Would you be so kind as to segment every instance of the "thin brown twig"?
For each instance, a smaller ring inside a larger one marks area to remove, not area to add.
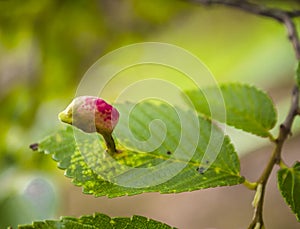
[[[292,19],[286,14],[282,15],[283,22],[282,20],[282,22],[285,26],[287,30],[288,37],[293,46],[296,57],[299,61],[300,57],[300,46],[299,37],[297,31],[297,29]]]
[[[280,126],[279,132],[278,136],[275,141],[275,147],[273,151],[272,155],[262,174],[257,182],[256,193],[255,198],[253,202],[254,208],[254,214],[253,219],[250,225],[249,224],[249,229],[257,229],[264,228],[263,213],[263,208],[266,185],[275,164],[281,164],[281,154],[283,145],[286,140],[291,133],[292,124],[296,116],[300,115],[299,100],[299,88],[296,86],[294,86],[291,105],[288,113],[284,121]],[[216,4],[224,5],[232,7],[257,15],[268,17],[276,20],[285,25],[287,32],[288,37],[293,46],[296,58],[300,61],[300,45],[299,38],[296,27],[292,18],[300,16],[300,10],[291,11],[287,11],[275,8],[268,8],[264,6],[248,2],[249,1],[233,0],[191,0],[194,2],[207,5]]]
[[[274,19],[284,24],[287,30],[288,37],[293,45],[297,59],[300,60],[300,44],[298,35],[296,27],[292,19],[300,16],[300,10],[288,11],[275,8],[269,8],[262,5],[257,4],[242,0],[191,0],[192,2],[207,5],[211,5],[216,4],[223,5],[239,9],[253,14],[262,16]]]
[[[199,3],[205,5],[216,5],[216,4],[228,6],[240,9],[241,10],[254,14],[273,18],[279,21],[282,21],[282,17],[280,16],[283,12],[285,14],[290,18],[300,17],[300,10],[295,10],[291,11],[287,10],[282,10],[275,8],[269,8],[262,5],[257,4],[253,3],[243,0],[191,0],[192,2]]]
[[[275,142],[275,147],[272,155],[266,167],[261,176],[257,181],[258,185],[261,185],[261,189],[259,194],[260,198],[255,207],[255,211],[253,219],[248,229],[256,228],[257,224],[261,226],[257,228],[261,228],[264,224],[263,219],[263,207],[265,192],[266,185],[275,164],[280,164],[281,160],[281,154],[283,145],[285,141],[291,133],[291,129],[294,119],[298,115],[299,97],[299,89],[295,86],[293,90],[292,96],[292,100],[290,108],[287,116],[286,117],[284,122],[280,125],[280,129],[279,134]]]

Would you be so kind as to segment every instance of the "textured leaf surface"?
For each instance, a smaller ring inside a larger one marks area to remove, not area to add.
[[[238,157],[228,137],[225,137],[221,130],[205,119],[196,116],[200,129],[196,129],[186,120],[180,120],[177,111],[165,105],[155,105],[151,103],[142,103],[135,107],[130,114],[130,119],[125,121],[130,108],[129,104],[119,105],[120,120],[116,130],[117,148],[122,151],[111,158],[106,152],[102,137],[97,134],[87,134],[69,126],[66,130],[61,130],[39,143],[39,150],[53,155],[53,159],[58,162],[58,167],[65,170],[65,175],[73,179],[74,184],[83,187],[83,192],[97,196],[105,196],[113,197],[125,195],[133,195],[146,192],[174,193],[197,190],[205,188],[241,184],[245,179],[239,175],[240,170]],[[182,133],[182,124],[190,133]],[[131,132],[128,132],[128,125]],[[197,140],[195,145],[195,135]]]
[[[278,186],[280,191],[286,202],[290,207],[292,210],[296,215],[298,221],[300,221],[300,197],[299,193],[300,187],[300,162],[297,162],[292,168],[288,168],[280,169],[278,172]]]
[[[207,88],[202,91],[188,91],[188,95],[192,101],[198,112],[218,121],[224,122],[235,127],[262,137],[266,137],[271,136],[269,130],[273,128],[276,123],[276,112],[273,104],[270,98],[263,92],[252,86],[232,83],[222,85],[218,88]]]
[[[132,228],[141,229],[168,229],[172,227],[162,223],[140,216],[134,216],[130,218],[126,217],[122,218],[120,217],[116,218],[112,218],[103,214],[97,213],[93,215],[83,216],[80,218],[67,217],[63,217],[57,221],[53,220],[39,221],[35,222],[31,225],[23,225],[18,227],[21,229],[62,229],[69,228],[76,229],[76,228],[80,229],[85,228],[96,229]]]

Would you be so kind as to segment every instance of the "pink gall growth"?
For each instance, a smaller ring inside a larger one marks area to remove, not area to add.
[[[101,134],[111,134],[117,123],[119,118],[119,113],[114,107],[107,103],[102,99],[97,97],[89,96],[81,96],[76,98],[75,98],[65,110],[59,114],[59,119],[63,122],[73,125],[86,132],[97,132]]]
[[[74,99],[69,105],[66,109],[59,114],[59,119],[63,122],[73,125],[82,130],[89,133],[97,132],[101,134],[104,138],[109,151],[116,152],[115,145],[113,139],[111,135],[115,127],[118,122],[119,116],[119,112],[114,107],[107,103],[102,99],[97,97],[89,96],[81,96]]]

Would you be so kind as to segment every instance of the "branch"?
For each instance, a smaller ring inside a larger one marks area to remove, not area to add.
[[[199,3],[205,5],[209,5],[216,4],[228,6],[240,9],[241,10],[246,11],[253,14],[269,17],[277,19],[279,21],[283,21],[280,19],[282,19],[280,15],[281,13],[285,13],[290,18],[292,18],[300,16],[300,10],[296,10],[290,11],[286,10],[286,11],[275,8],[268,8],[262,5],[260,5],[246,1],[242,0],[191,0],[192,2]]]
[[[263,208],[266,185],[275,164],[282,165],[281,154],[283,145],[286,140],[291,133],[291,128],[294,120],[297,115],[300,115],[299,100],[299,89],[296,85],[293,90],[292,96],[292,100],[290,108],[288,113],[284,121],[280,126],[279,134],[275,142],[275,147],[273,151],[272,155],[269,161],[260,178],[258,179],[256,189],[256,193],[253,201],[253,205],[255,210],[252,222],[249,226],[249,229],[259,229],[264,228],[263,215]],[[194,2],[207,5],[216,4],[224,5],[242,10],[253,14],[271,18],[285,25],[287,32],[288,37],[292,45],[297,59],[300,60],[300,44],[298,35],[296,27],[292,18],[300,16],[300,10],[290,11],[285,11],[280,9],[274,8],[268,8],[264,6],[242,0],[190,0]]]
[[[299,61],[300,57],[300,44],[299,39],[295,25],[292,19],[300,16],[300,10],[288,11],[275,8],[270,8],[243,0],[190,0],[195,3],[199,3],[205,5],[223,5],[239,9],[246,12],[274,19],[284,24],[287,30],[288,37],[292,44],[297,58]]]
[[[263,220],[263,207],[264,199],[266,184],[275,164],[281,164],[281,154],[283,145],[285,141],[291,133],[291,129],[293,122],[295,118],[298,114],[299,104],[299,89],[295,86],[292,93],[292,99],[290,108],[287,116],[284,122],[280,125],[280,129],[279,134],[275,142],[275,147],[272,155],[266,167],[258,181],[257,180],[258,186],[261,185],[261,189],[257,195],[259,195],[259,199],[255,205],[255,211],[253,219],[248,229],[256,228],[257,224],[258,225],[262,226],[258,228],[260,228],[264,225]]]
[[[284,14],[282,19],[283,19],[282,23],[284,24],[287,30],[288,37],[291,42],[293,46],[296,57],[299,61],[300,57],[300,45],[299,38],[296,27],[292,19],[286,14]]]

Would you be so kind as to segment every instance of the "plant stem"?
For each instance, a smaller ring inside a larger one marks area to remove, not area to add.
[[[264,225],[263,220],[263,207],[265,191],[267,182],[275,164],[282,164],[281,158],[281,154],[283,145],[288,136],[291,134],[291,130],[292,124],[297,113],[299,101],[299,89],[295,86],[293,90],[292,96],[292,100],[288,115],[285,120],[280,126],[279,135],[275,142],[275,147],[273,151],[272,155],[268,163],[261,176],[256,182],[262,186],[260,199],[255,207],[255,211],[254,216],[249,228],[254,229],[258,224],[262,226]]]
[[[253,202],[254,208],[254,214],[253,219],[248,228],[251,229],[260,229],[264,228],[263,215],[263,208],[266,185],[275,164],[279,164],[281,166],[286,166],[281,159],[281,155],[283,144],[291,133],[291,128],[295,117],[300,114],[299,101],[299,88],[294,85],[292,96],[292,102],[288,113],[284,121],[280,126],[278,137],[275,140],[269,139],[276,144],[271,157],[262,174],[256,183],[256,187],[251,183],[247,181],[243,184],[252,190],[254,186],[256,190],[255,198]],[[300,60],[300,44],[297,29],[292,19],[296,17],[300,16],[300,10],[291,11],[287,11],[275,8],[268,8],[264,6],[246,1],[240,0],[190,0],[194,2],[207,5],[216,4],[224,5],[236,8],[254,14],[274,19],[285,25],[288,37],[293,47],[297,60]]]
[[[223,5],[239,9],[247,12],[250,13],[262,16],[269,17],[273,18],[279,21],[282,21],[282,13],[286,14],[289,18],[294,18],[300,16],[300,10],[294,10],[290,11],[286,10],[282,10],[277,8],[270,8],[266,7],[263,5],[257,4],[244,0],[189,0],[192,2],[199,3],[205,5],[211,5],[216,4]]]
[[[256,182],[251,182],[246,179],[245,180],[243,184],[249,189],[252,190],[256,190],[257,184]]]
[[[107,148],[108,154],[109,152],[112,156],[117,152],[114,140],[111,134],[102,134],[103,137],[105,141]]]
[[[278,164],[281,169],[285,169],[289,168],[287,164],[286,165],[282,159],[281,160],[279,164]]]
[[[292,19],[300,16],[300,10],[289,11],[287,10],[283,10],[275,8],[269,8],[262,5],[257,4],[242,0],[189,0],[192,2],[198,3],[206,5],[211,5],[216,4],[223,5],[239,9],[253,14],[262,16],[274,19],[284,24],[287,30],[288,37],[292,44],[297,58],[299,61],[300,57],[300,45],[296,27]]]

